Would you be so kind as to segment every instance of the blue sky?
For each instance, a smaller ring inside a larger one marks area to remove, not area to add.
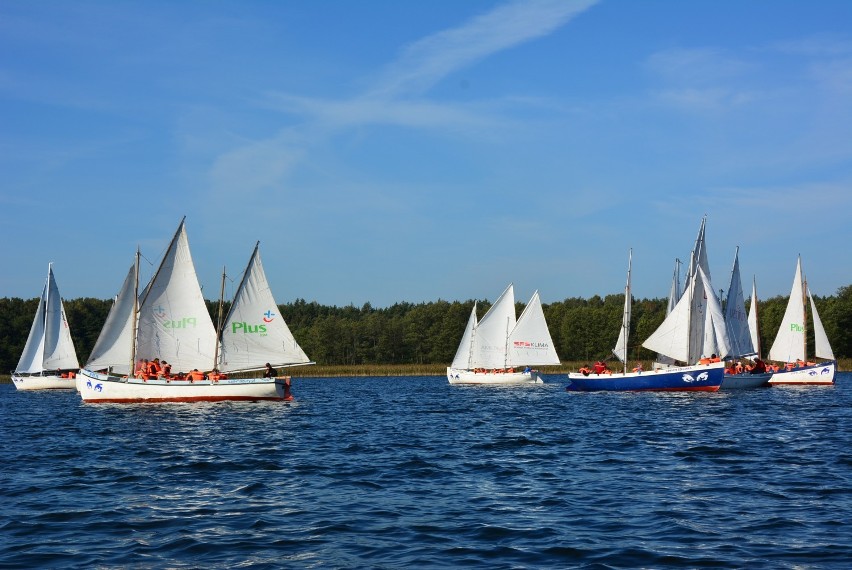
[[[675,258],[686,260],[704,214],[714,287],[726,290],[736,245],[746,290],[755,274],[760,298],[789,293],[798,253],[814,294],[827,295],[852,282],[849,215],[852,208],[852,2],[603,0],[402,2],[396,1],[45,1],[0,1],[0,297],[37,297],[51,260],[63,297],[109,297],[117,293],[137,246],[155,264],[184,214],[196,267],[208,298],[216,298],[223,265],[237,281],[257,239],[274,295],[280,304],[301,298],[326,304],[388,306],[398,301],[495,299],[510,281],[523,301],[539,288],[544,302],[622,291],[629,247],[633,249],[634,294],[638,297],[665,297]]]

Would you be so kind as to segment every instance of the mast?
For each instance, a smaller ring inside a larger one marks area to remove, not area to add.
[[[510,319],[511,318],[507,317],[507,321],[505,337],[504,346],[504,361],[503,368],[504,370],[508,368],[508,356],[509,334]],[[513,311],[515,310],[513,304]]]
[[[467,369],[469,370],[473,369],[471,365],[473,361],[473,353],[476,335],[476,331],[478,323],[478,320],[476,325],[474,325],[471,331],[471,336],[468,348],[468,364]],[[474,316],[476,315],[477,303],[475,300],[473,311]]]
[[[213,368],[218,368],[219,347],[221,343],[222,323],[222,317],[224,297],[226,274],[226,269],[223,265],[223,270],[220,293],[220,299],[218,311],[216,334],[217,340],[214,351]]]
[[[140,251],[138,245],[135,260],[135,269],[134,292],[133,298],[134,302],[132,314],[131,356],[130,367],[128,378],[133,377],[135,371],[137,331],[139,304],[138,296],[139,294],[139,279],[140,257]]]
[[[802,309],[803,313],[802,317],[803,321],[803,348],[804,360],[807,361],[807,295],[808,297],[807,279],[802,272]],[[801,255],[798,260],[799,266],[801,266]]]
[[[627,278],[627,282],[625,290],[625,312],[622,325],[624,333],[624,352],[625,358],[623,363],[624,367],[624,374],[627,374],[628,364],[627,365],[629,341],[629,332],[632,315],[632,299],[631,282],[632,260],[632,247],[629,251],[629,257]]]

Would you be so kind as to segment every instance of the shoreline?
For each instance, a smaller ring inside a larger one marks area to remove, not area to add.
[[[360,365],[318,365],[295,367],[288,370],[281,368],[278,372],[287,373],[293,378],[353,377],[395,377],[418,376],[446,376],[447,364],[400,364],[396,365],[368,364]],[[584,361],[566,361],[558,366],[545,366],[537,368],[540,373],[545,375],[564,374],[575,372],[582,366],[591,363]],[[837,372],[843,372],[852,370],[852,359],[837,359]],[[0,384],[11,384],[11,376],[7,374],[0,374]],[[609,366],[615,370],[620,368],[618,361],[608,361]],[[649,360],[641,362],[646,370],[650,370],[652,364]]]

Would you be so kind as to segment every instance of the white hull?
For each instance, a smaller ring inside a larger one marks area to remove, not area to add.
[[[483,372],[475,372],[471,370],[462,370],[447,367],[447,376],[450,384],[473,384],[496,385],[529,384],[543,384],[542,380],[535,372],[516,372],[512,373],[506,372],[501,373]]]
[[[191,382],[187,380],[144,380],[133,378],[121,378],[97,373],[87,370],[81,370],[77,377],[76,386],[84,402],[93,403],[134,403],[224,401],[292,400],[289,390],[289,378],[261,379],[229,379],[216,381],[202,380]]]
[[[835,382],[836,366],[836,362],[830,361],[816,365],[775,372],[769,382],[770,385],[831,385]]]
[[[45,390],[62,389],[73,390],[75,387],[75,379],[71,378],[63,378],[54,375],[46,376],[20,376],[12,374],[13,383],[18,390]]]

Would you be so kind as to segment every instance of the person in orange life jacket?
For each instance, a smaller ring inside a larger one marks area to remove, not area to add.
[[[158,358],[155,359],[149,362],[147,372],[150,379],[156,379],[160,375],[161,371],[161,367]]]
[[[142,359],[138,364],[135,373],[135,377],[142,379],[147,379],[147,373],[149,364],[147,359]]]
[[[204,378],[204,374],[201,372],[196,368],[195,368],[188,374],[190,381],[201,380],[205,379]]]
[[[170,379],[171,377],[171,366],[168,362],[164,361],[162,363],[162,370],[161,374],[163,378]]]
[[[711,356],[710,361],[712,363],[720,362],[721,360],[714,352]]]
[[[641,362],[638,362],[636,366],[632,369],[632,372],[637,372],[641,373],[643,371],[643,367]]]
[[[276,371],[272,368],[270,363],[266,363],[266,367],[263,378],[273,378],[277,377],[277,375]]]
[[[585,376],[589,376],[592,372],[588,365],[583,365],[579,370],[579,372]]]
[[[214,382],[219,380],[225,377],[221,374],[220,374],[217,368],[215,368],[208,374],[208,378]]]

